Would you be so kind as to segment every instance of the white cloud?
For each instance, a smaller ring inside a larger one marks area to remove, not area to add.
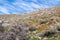
[[[3,8],[5,7],[0,6],[0,11],[6,14],[10,14],[7,9]]]
[[[30,5],[31,7],[36,8],[40,8],[40,5],[37,4],[32,2]]]
[[[27,11],[29,10],[33,10],[33,8],[27,3],[22,2],[20,3],[16,2],[18,3],[13,3],[13,4],[18,6],[23,9]]]
[[[32,2],[26,2],[22,0],[15,0],[15,2],[11,3],[9,3],[5,0],[0,0],[0,4],[1,2],[4,6],[2,6],[0,5],[0,11],[6,14],[10,14],[10,12],[14,14],[17,13],[28,11],[32,11],[36,9],[42,8],[46,8],[50,7],[54,5],[54,6],[58,4],[60,1],[60,0],[38,0],[44,2],[42,4],[37,2],[39,1],[37,0],[32,0]],[[37,3],[37,4],[36,5],[36,3]]]
[[[43,2],[43,4],[49,5],[54,6],[52,5],[57,5],[60,1],[60,0],[41,0],[39,1]]]

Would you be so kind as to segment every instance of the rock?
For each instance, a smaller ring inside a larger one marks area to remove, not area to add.
[[[0,23],[2,23],[2,20],[0,20]]]
[[[0,24],[0,32],[3,32],[4,30],[4,26],[3,28]]]
[[[48,23],[48,21],[41,21],[40,24],[44,24]]]
[[[2,26],[5,27],[9,26],[9,21],[7,20],[5,21],[3,21]]]
[[[55,26],[57,27],[57,31],[60,31],[60,26],[58,25],[59,26]]]
[[[29,27],[29,31],[36,31],[38,29],[35,27]]]
[[[40,37],[52,37],[58,32],[48,31],[47,31],[42,33],[41,32]]]
[[[7,23],[3,23],[2,26],[5,27],[9,26],[9,24]]]

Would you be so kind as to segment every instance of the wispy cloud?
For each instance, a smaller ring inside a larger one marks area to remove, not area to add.
[[[60,0],[0,0],[0,14],[4,14],[2,13],[7,14],[13,14],[25,12],[29,12],[37,9],[43,8],[47,8],[53,6],[60,6]]]
[[[0,11],[6,14],[10,14],[6,8],[5,10],[5,8],[0,6]]]

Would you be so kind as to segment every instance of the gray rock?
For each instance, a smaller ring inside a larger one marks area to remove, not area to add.
[[[40,35],[40,37],[53,37],[56,33],[57,35],[57,32],[51,31],[45,31],[47,32],[42,32]]]
[[[60,25],[55,26],[57,27],[57,31],[60,31]]]

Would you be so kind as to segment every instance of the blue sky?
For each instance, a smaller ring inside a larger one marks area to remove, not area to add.
[[[60,0],[0,0],[0,14],[17,14],[21,13],[28,12],[38,9],[43,8],[47,8],[56,6],[60,6]]]

